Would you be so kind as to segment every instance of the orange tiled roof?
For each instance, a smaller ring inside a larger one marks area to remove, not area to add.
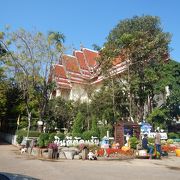
[[[63,55],[62,60],[64,61],[62,63],[65,67],[66,71],[75,72],[76,73],[80,73],[80,69],[78,65],[77,58],[75,56],[67,55]]]
[[[56,64],[54,67],[54,74],[56,77],[67,78],[65,70],[63,66],[61,65]]]
[[[82,50],[84,55],[89,67],[95,67],[97,64],[96,58],[98,57],[98,52],[96,51],[91,50],[84,48]]]
[[[91,50],[86,48],[82,48],[81,51],[74,50],[73,55],[63,55],[61,60],[61,65],[59,64],[54,65],[54,75],[58,84],[60,88],[68,88],[68,89],[72,87],[71,83],[79,83],[83,84],[89,82],[89,80],[91,80],[93,85],[102,81],[103,77],[99,77],[94,71],[98,68],[98,64],[96,60],[99,56],[99,52]],[[120,57],[122,56],[118,56],[113,62],[113,64],[114,68],[118,67],[124,59]]]
[[[88,70],[88,66],[86,61],[85,58],[84,53],[81,51],[74,51],[74,54],[77,59],[81,69],[84,70]]]

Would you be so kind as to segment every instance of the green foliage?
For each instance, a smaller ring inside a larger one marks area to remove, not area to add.
[[[176,139],[180,138],[180,133],[179,133],[172,132],[168,133],[168,139]]]
[[[30,137],[38,137],[41,133],[37,131],[30,131],[29,134]]]
[[[51,45],[55,43],[56,47],[56,48],[58,51],[62,51],[62,43],[64,42],[65,38],[65,37],[62,33],[56,32],[51,32],[53,31],[49,32],[48,37],[48,43]]]
[[[56,136],[56,133],[53,133],[49,134],[49,142],[53,142],[55,140],[54,136]]]
[[[163,129],[166,128],[166,123],[167,115],[168,111],[166,109],[160,108],[155,108],[151,114],[150,113],[147,119],[149,123],[150,121],[150,123],[155,125],[155,128],[159,127]]]
[[[22,99],[23,94],[22,93],[16,82],[14,82],[14,79],[10,79],[9,81],[8,79],[8,83],[6,87],[6,96],[8,100],[6,104],[6,109],[7,107],[6,114],[6,119],[15,119],[13,120],[17,122],[17,120],[19,116],[20,115],[24,115],[22,114],[27,112],[23,111],[26,109],[22,106],[25,105],[21,102],[23,102]],[[21,127],[20,125],[19,128],[20,129],[26,127],[27,127],[27,123],[26,122],[26,126]],[[16,125],[18,124],[14,123],[15,127],[14,126],[15,130],[17,128]],[[21,121],[20,122],[21,124]]]
[[[15,134],[17,135],[21,135],[26,136],[27,135],[27,131],[22,129],[21,130],[17,130]]]
[[[162,71],[163,69],[163,81],[160,83],[159,83],[157,87],[167,86],[168,84],[169,88],[170,94],[167,98],[166,103],[164,104],[169,111],[169,115],[172,120],[174,117],[178,118],[176,117],[180,116],[180,107],[179,109],[180,103],[180,79],[179,81],[180,73],[180,63],[173,61],[168,61],[170,62],[164,65]]]
[[[82,136],[84,140],[90,140],[92,136],[92,132],[90,131],[87,131],[83,132]]]
[[[48,104],[48,108],[46,114],[47,112],[47,118],[45,120],[47,124],[47,128],[50,132],[54,131],[55,127],[61,130],[61,128],[65,128],[66,127],[69,131],[70,129],[70,123],[72,120],[74,116],[74,112],[72,111],[76,108],[73,105],[72,101],[66,101],[60,97],[57,97],[57,98],[50,100]]]
[[[3,80],[5,80],[4,74],[4,70],[0,68],[0,118],[1,118],[6,115],[7,107],[6,105],[8,101],[6,94],[7,90],[6,87],[7,89],[7,83]]]
[[[15,134],[19,136],[20,135],[24,136],[25,138],[27,135],[27,130],[24,130],[23,129],[16,131],[16,133]],[[39,137],[39,136],[41,133],[37,131],[29,131],[29,137]]]
[[[20,29],[14,32],[10,31],[6,28],[5,32],[1,33],[0,34],[2,40],[2,44],[7,47],[8,51],[5,55],[1,53],[3,61],[5,62],[5,66],[9,77],[12,76],[14,79],[14,83],[17,84],[19,89],[21,93],[21,104],[16,103],[19,108],[24,108],[16,117],[20,114],[27,117],[26,119],[27,123],[21,121],[20,128],[25,127],[30,128],[32,124],[33,118],[45,119],[47,110],[47,104],[49,100],[50,92],[52,89],[51,83],[49,80],[49,76],[52,65],[56,62],[63,50],[64,35],[60,33],[56,32],[51,32],[47,35],[40,32],[29,32],[23,29]],[[13,100],[13,98],[9,100]]]
[[[59,140],[64,140],[65,138],[65,134],[64,134],[60,132],[55,135],[57,136],[61,139]]]
[[[0,60],[1,58],[1,57],[5,56],[7,52],[6,50],[0,42]],[[0,36],[1,36],[1,35],[0,34]]]
[[[90,130],[91,131],[87,131],[83,132],[82,136],[84,140],[91,140],[93,135],[93,137],[98,137],[98,133],[94,131]]]
[[[159,75],[161,78],[161,80],[156,82],[155,84],[154,93],[159,94],[161,94],[162,97],[163,95],[164,101],[160,108],[155,108],[151,114],[149,114],[148,121],[152,123],[157,127],[158,126],[162,128],[166,128],[169,124],[170,125],[175,116],[176,120],[177,118],[180,114],[179,104],[180,100],[180,85],[179,81],[180,71],[180,63],[170,60],[166,63],[159,67],[159,69],[161,73]],[[167,85],[169,88],[169,96],[165,96],[167,95],[167,91],[166,93],[165,88]]]
[[[130,146],[132,149],[136,149],[136,147],[139,142],[137,138],[135,137],[131,137],[129,138]]]
[[[117,119],[120,119],[120,117],[124,117],[127,113],[126,106],[127,108],[126,99],[126,98],[123,93],[123,89],[121,85],[118,85],[121,83],[115,82],[113,87],[111,86],[112,82],[110,81],[108,81],[100,90],[93,95],[90,106],[91,112],[96,118],[97,121],[101,121],[104,125],[108,123],[113,124],[115,123]],[[109,83],[109,87],[108,85]]]
[[[102,124],[99,128],[100,136],[99,134],[100,138],[101,139],[105,136],[107,136],[107,131],[109,131],[110,136],[113,136],[113,128],[111,124],[106,124],[108,125],[103,125],[102,127]]]
[[[123,78],[127,85],[126,90],[130,92],[129,102],[131,100],[131,113],[130,110],[130,106],[126,106],[128,110],[128,116],[132,115],[134,119],[142,120],[144,115],[143,109],[146,102],[148,98],[151,100],[151,104],[153,104],[154,92],[156,82],[160,81],[161,75],[160,77],[161,70],[160,68],[162,63],[166,60],[169,52],[169,48],[168,45],[170,41],[170,34],[163,32],[161,26],[159,17],[147,16],[140,16],[142,17],[135,16],[135,17],[121,21],[110,33],[104,46],[100,53],[101,53],[101,58],[99,59],[102,69],[102,73],[107,75],[110,67],[112,67],[115,58],[122,57],[122,61],[126,61],[127,66],[127,70],[121,78]],[[151,111],[153,107],[149,107],[148,111]],[[120,103],[116,102],[116,104],[122,104]],[[120,99],[115,99],[117,101]]]
[[[13,53],[7,52],[0,43],[0,55],[6,63],[6,67],[0,70],[0,117],[6,117],[10,119],[17,119],[20,113],[21,119],[19,128],[27,128],[28,124],[27,111],[31,112],[31,127],[36,127],[36,123],[38,116],[46,122],[48,132],[54,132],[55,126],[60,130],[67,127],[68,133],[72,129],[73,136],[82,136],[83,131],[89,130],[86,136],[93,134],[102,137],[106,136],[107,129],[113,135],[113,129],[111,125],[121,118],[130,116],[130,111],[129,102],[131,96],[132,110],[132,117],[139,120],[143,117],[144,106],[149,99],[152,106],[148,108],[149,112],[149,122],[153,123],[155,126],[166,127],[168,119],[177,118],[180,114],[179,104],[180,100],[179,82],[180,70],[180,64],[170,60],[166,65],[162,63],[168,56],[169,50],[168,45],[170,41],[170,35],[162,31],[159,17],[148,16],[136,17],[138,16],[120,22],[110,33],[103,49],[100,50],[101,56],[100,60],[103,76],[109,76],[108,70],[112,65],[115,58],[121,56],[123,61],[128,59],[127,66],[128,71],[126,71],[115,79],[107,79],[103,86],[99,92],[92,93],[92,87],[86,87],[91,102],[85,103],[66,101],[61,98],[57,98],[49,101],[49,95],[55,87],[55,83],[49,83],[47,75],[45,78],[44,74],[49,74],[50,66],[56,61],[63,49],[64,35],[58,32],[50,32],[47,36],[39,32],[30,33],[22,29],[9,34],[10,36],[6,39],[8,34],[0,33],[0,39],[11,49],[10,42],[13,48]],[[164,87],[169,84],[171,93],[163,107],[155,109],[150,113],[156,105],[154,98],[155,94],[165,93]],[[14,79],[10,81],[6,81],[6,71],[12,73]],[[49,140],[41,141],[41,145],[46,144]],[[97,122],[101,122],[102,125],[97,126]],[[60,137],[64,138],[64,133]],[[71,122],[74,122],[72,127]],[[26,136],[27,132],[23,135]]]
[[[39,136],[38,141],[37,143],[39,147],[43,147],[47,146],[50,142],[49,141],[49,134],[47,133],[43,133]]]
[[[93,136],[98,137],[99,137],[99,130],[97,124],[97,120],[95,116],[93,116],[92,119],[92,124],[91,131],[93,135]]]
[[[23,135],[18,135],[16,139],[17,143],[20,144],[21,144],[21,143],[23,139]]]
[[[96,44],[92,44],[93,49],[97,51],[100,51],[101,49],[101,47]]]
[[[45,140],[39,139],[38,140],[37,145],[40,147],[44,147],[45,145]]]
[[[5,32],[0,32],[0,39],[3,39],[5,34],[3,33]]]
[[[84,118],[81,112],[78,112],[78,113],[74,121],[73,128],[72,129],[72,133],[73,137],[78,136],[80,136],[81,138],[81,134],[83,131],[82,127],[83,127]]]

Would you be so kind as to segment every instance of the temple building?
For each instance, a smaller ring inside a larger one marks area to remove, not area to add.
[[[83,102],[88,100],[88,91],[91,90],[97,90],[101,88],[102,82],[104,78],[100,73],[99,65],[97,59],[100,56],[98,51],[91,50],[86,48],[82,48],[81,50],[74,50],[73,55],[65,55],[67,54],[62,55],[60,59],[58,64],[54,64],[52,68],[51,73],[50,79],[56,83],[56,88],[53,92],[51,96],[56,96],[54,97],[60,96],[64,98],[64,99],[73,100],[79,100]],[[125,61],[123,62],[121,58],[118,58],[113,61],[113,66],[111,70],[110,71],[111,75],[118,74],[122,72],[127,69],[126,63]]]

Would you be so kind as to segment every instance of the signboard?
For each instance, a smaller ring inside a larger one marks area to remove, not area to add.
[[[168,139],[167,134],[168,133],[158,133],[161,135],[161,139],[164,140]],[[150,132],[149,134],[148,132],[148,137],[153,138],[155,137],[156,133],[154,132]]]

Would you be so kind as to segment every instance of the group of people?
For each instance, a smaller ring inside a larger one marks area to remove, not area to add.
[[[156,156],[160,158],[161,158],[162,153],[161,150],[161,136],[158,130],[156,130],[155,139],[155,144]],[[142,140],[142,148],[147,150],[148,154],[150,155],[150,159],[152,159],[153,154],[154,150],[154,148],[148,144],[148,139],[147,134],[145,134]]]

